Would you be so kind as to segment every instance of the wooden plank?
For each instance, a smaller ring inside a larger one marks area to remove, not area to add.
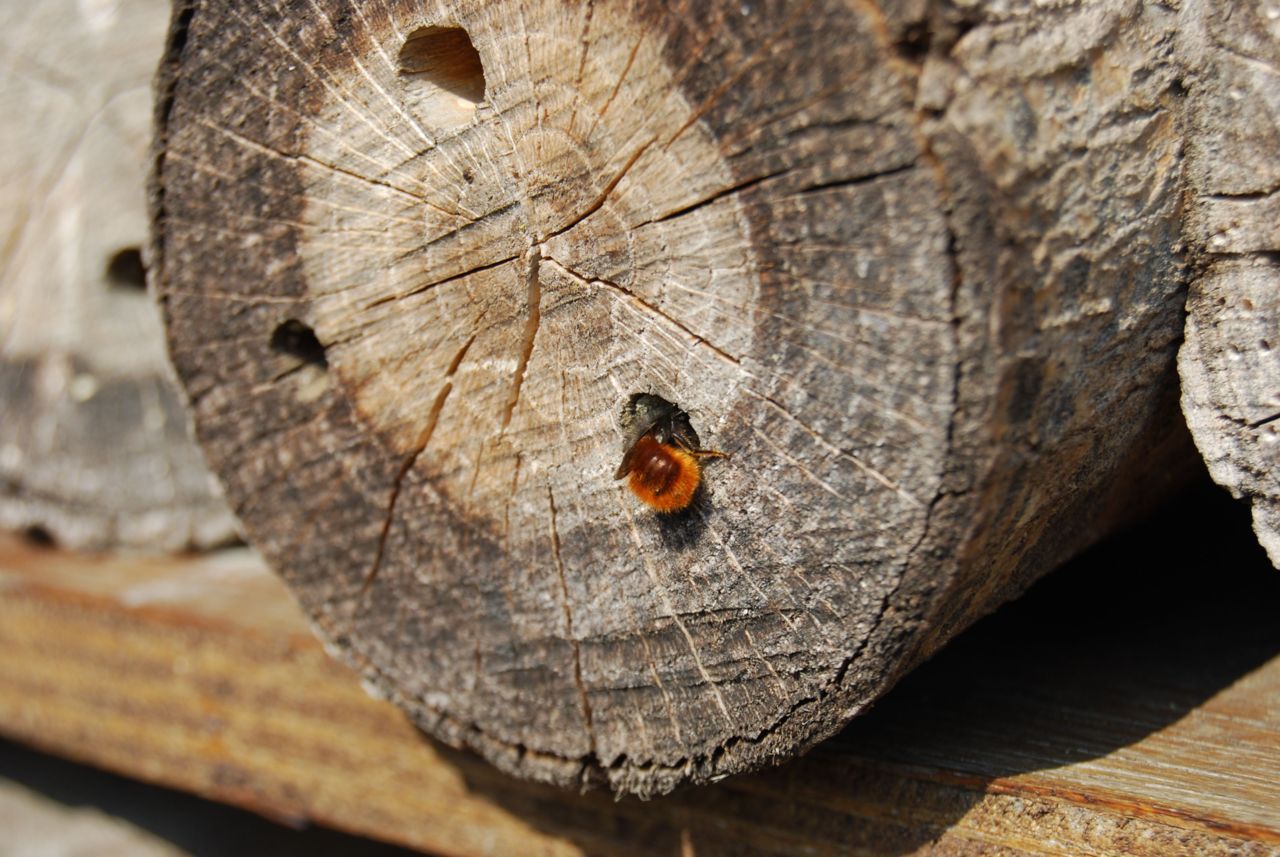
[[[443,854],[881,854],[926,851],[944,854],[1280,854],[1280,631],[1271,617],[1280,594],[1280,582],[1253,545],[1225,555],[1221,540],[1197,549],[1194,521],[1248,543],[1244,511],[1199,500],[1125,541],[1094,552],[961,640],[836,738],[787,766],[650,801],[575,794],[512,780],[470,756],[440,747],[416,731],[398,710],[363,694],[353,673],[326,657],[282,586],[247,551],[171,560],[81,557],[0,539],[0,732],[19,740],[129,774],[287,818],[309,819]]]

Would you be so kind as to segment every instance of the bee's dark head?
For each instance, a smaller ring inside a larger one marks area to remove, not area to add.
[[[699,439],[691,424],[687,413],[674,404],[659,396],[649,393],[637,393],[632,395],[624,406],[622,416],[622,425],[631,443],[643,435],[650,434],[658,443],[670,443],[674,438],[690,449],[698,449]]]
[[[625,429],[639,428],[639,433],[644,433],[659,422],[672,416],[680,410],[675,405],[659,396],[648,393],[637,393],[632,395],[624,406],[622,414],[622,424]]]

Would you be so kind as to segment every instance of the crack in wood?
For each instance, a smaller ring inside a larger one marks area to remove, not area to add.
[[[633,230],[649,225],[660,223],[681,217],[708,205],[712,204],[726,197],[737,194],[754,187],[764,182],[778,177],[790,172],[791,168],[783,169],[733,184],[703,198],[682,207],[634,225]]]
[[[833,453],[849,461],[873,479],[915,505],[920,506],[926,505],[923,501],[908,492],[889,477],[849,452],[837,446],[811,427],[806,424],[785,407],[771,397],[761,394],[744,386],[744,392],[772,406],[816,441]]]
[[[370,73],[360,60],[358,51],[350,51],[349,58],[353,65],[390,107],[396,113],[412,128],[429,148],[434,148],[436,143],[414,117],[404,110],[399,101],[393,97]],[[365,27],[369,42],[373,45],[390,65],[390,59],[382,49],[381,44],[368,25],[360,11],[360,5],[356,3],[350,7]],[[324,22],[335,39],[340,37],[332,19],[315,0],[308,0],[309,5]],[[391,66],[394,72],[396,66]],[[371,105],[365,105],[371,109]]]
[[[867,184],[913,170],[917,167],[918,161],[914,159],[909,162],[899,166],[862,175],[807,185],[796,190],[791,194],[796,196],[841,188],[847,188]]]
[[[416,244],[409,250],[393,258],[392,264],[398,263],[413,256],[422,254],[439,244],[450,241],[465,241],[463,234],[469,230],[483,228],[491,221],[512,210],[527,204],[527,202],[511,200],[482,214],[466,211],[468,221],[425,242]],[[516,254],[512,254],[509,258],[515,258]]]
[[[719,357],[737,367],[741,366],[741,360],[694,331],[674,317],[662,311],[630,290],[614,282],[600,278],[584,276],[550,256],[543,261],[554,266],[567,276],[587,286],[603,286],[633,301],[644,308],[653,315],[666,321],[694,340],[694,345],[701,345],[709,349]]]
[[[856,503],[854,499],[843,494],[835,487],[809,469],[802,461],[787,453],[785,449],[770,438],[769,434],[751,425],[750,429],[760,442],[773,451],[774,455],[783,460],[792,468],[805,476],[818,486],[843,503],[851,504]]]
[[[515,458],[510,486],[504,506],[504,513],[503,520],[504,522],[503,533],[504,542],[508,537],[510,532],[510,512],[511,500],[515,497],[518,487],[520,473],[523,461],[523,454],[517,450]]]
[[[267,109],[292,115],[301,123],[308,125],[312,132],[324,135],[329,141],[388,175],[399,175],[415,184],[425,186],[420,179],[402,171],[398,165],[380,161],[361,148],[352,145],[348,140],[332,131],[314,117],[304,114],[292,106],[268,95],[238,74],[238,70],[215,59],[213,64],[240,78],[240,86],[265,104]],[[346,174],[366,181],[395,189],[411,196],[418,196],[407,190],[387,182],[382,182],[360,174],[350,172]],[[426,163],[444,184],[449,181],[431,161]],[[463,214],[470,216],[476,215],[463,207]],[[447,214],[448,210],[427,202]],[[314,163],[330,166],[318,160]]]
[[[362,310],[370,310],[394,301],[416,296],[437,287],[466,277],[502,266],[515,260],[520,257],[513,255],[509,255],[495,261],[474,266],[463,271],[416,286],[408,291],[382,296],[364,305]]]
[[[405,457],[393,481],[387,511],[380,531],[374,559],[357,595],[362,598],[366,595],[381,569],[387,541],[404,480],[427,447],[435,430],[447,399],[453,388],[452,380],[470,347],[475,341],[478,334],[473,334],[456,353],[446,372],[445,378],[428,414],[413,450]]]
[[[1222,192],[1206,195],[1201,199],[1229,202],[1242,202],[1259,201],[1268,199],[1280,191],[1280,185],[1256,191],[1234,192],[1230,193]]]
[[[401,150],[408,160],[420,154],[402,140],[387,133],[383,123],[369,105],[356,99],[346,88],[335,82],[333,73],[327,70],[324,76],[316,72],[317,68],[324,69],[324,65],[312,63],[296,52],[266,21],[255,18],[256,28],[231,4],[227,11],[238,20],[248,36],[259,31],[267,38],[258,37],[266,48],[273,44],[288,58],[289,64],[306,72],[330,93],[335,102],[340,104],[375,134],[392,146]]]
[[[1250,429],[1256,429],[1271,424],[1280,418],[1280,412],[1276,413],[1247,424]]]
[[[785,624],[792,633],[798,635],[798,627],[786,614],[784,610],[774,605],[772,600],[742,565],[728,543],[714,527],[710,517],[705,510],[695,509],[695,513],[702,520],[706,530],[717,543],[733,570],[761,599],[764,605]],[[802,606],[791,592],[793,601],[798,611],[807,613],[810,619],[816,622],[811,612]]]
[[[763,40],[753,53],[727,75],[722,83],[693,110],[688,118],[667,140],[662,147],[665,152],[686,131],[702,118],[723,95],[737,85],[740,78],[754,66],[765,59],[767,53],[782,37],[802,15],[808,15],[813,0],[795,5],[788,17],[771,37]]]
[[[383,188],[408,197],[415,203],[422,204],[448,217],[459,219],[478,216],[474,213],[454,210],[441,205],[419,194],[384,180],[345,169],[307,154],[290,155],[283,153],[277,153],[282,157],[293,159],[300,163],[327,170],[366,185]]]
[[[627,512],[628,522],[634,545],[641,558],[645,571],[661,600],[667,618],[671,619],[685,639],[691,656],[700,676],[713,695],[726,724],[733,728],[734,722],[718,685],[706,669],[694,639],[671,601],[670,594],[659,578],[656,570],[650,562],[633,515],[628,507]]]
[[[523,255],[524,275],[527,288],[527,318],[521,342],[520,351],[508,399],[505,405],[501,425],[501,432],[505,432],[511,421],[518,402],[535,342],[541,319],[541,296],[540,267],[542,260],[541,246],[535,243],[530,246]]]
[[[565,225],[545,235],[540,241],[544,242],[561,235],[584,221],[602,207],[621,181],[653,143],[657,140],[651,138],[639,146],[595,199],[580,214]]]
[[[646,35],[643,31],[631,51],[623,69],[605,103],[597,114],[584,139],[590,141],[599,123],[614,101],[621,87],[633,65],[639,50],[643,43]]]
[[[573,91],[581,92],[584,73],[590,44],[589,39],[590,29],[595,7],[594,0],[587,0],[582,34],[580,38],[581,50],[578,68],[574,80]],[[576,98],[566,127],[572,135],[576,130],[576,122],[579,102]]]
[[[381,188],[406,197],[414,204],[422,204],[434,209],[443,215],[454,218],[464,218],[462,213],[445,208],[421,195],[395,184],[356,172],[316,158],[308,154],[284,152],[225,127],[200,118],[196,123],[225,136],[243,148],[267,157],[322,170],[350,179],[362,185]],[[384,165],[378,164],[381,169],[389,169]]]
[[[572,646],[574,679],[578,694],[589,750],[583,759],[583,781],[593,766],[593,760],[598,767],[597,741],[594,729],[592,710],[581,670],[581,644],[574,631],[572,612],[564,565],[561,550],[561,543],[557,523],[557,511],[551,486],[548,482],[547,489],[552,549],[559,580],[565,625],[566,638]]]

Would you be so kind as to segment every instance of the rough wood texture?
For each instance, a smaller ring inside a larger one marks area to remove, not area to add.
[[[650,794],[778,761],[832,733],[947,639],[1132,512],[1131,496],[1158,496],[1178,447],[1173,377],[1185,278],[1178,256],[1181,92],[1171,57],[1176,16],[1163,6],[1122,1],[925,10],[926,3],[341,2],[258,4],[180,2],[162,72],[152,207],[157,278],[174,363],[191,397],[199,436],[248,532],[337,651],[432,733],[526,777]],[[621,456],[618,412],[629,395],[649,390],[687,409],[703,442],[734,457],[709,466],[705,492],[689,514],[670,520],[645,511],[612,476]]]
[[[1186,232],[1199,264],[1189,295],[1186,340],[1179,357],[1184,412],[1197,444],[1216,481],[1251,503],[1256,534],[1275,564],[1280,567],[1280,377],[1280,7],[1264,3],[1236,3],[1229,14],[1221,14],[1214,3],[1190,3],[1180,35],[1189,67],[1191,116],[1194,129],[1188,145],[1191,212]]]
[[[187,432],[187,419],[166,363],[158,314],[145,293],[140,251],[146,237],[145,177],[151,108],[149,84],[163,47],[169,4],[163,0],[92,3],[54,0],[0,3],[0,388],[0,528],[38,528],[65,545],[91,549],[119,545],[165,551],[225,542],[234,536],[234,524]]]
[[[1273,618],[1280,582],[1250,539],[1244,514],[1225,497],[1189,505],[1120,543],[1092,553],[947,649],[836,738],[780,769],[646,802],[569,793],[500,776],[478,759],[427,742],[394,707],[365,697],[352,673],[325,657],[282,587],[256,563],[231,555],[182,561],[95,561],[3,543],[0,559],[0,732],[60,753],[285,818],[309,818],[447,855],[498,855],[902,855],[1259,855],[1280,853],[1280,631]]]

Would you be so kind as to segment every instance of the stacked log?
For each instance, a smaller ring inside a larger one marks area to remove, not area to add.
[[[189,434],[182,397],[170,377],[159,315],[146,293],[142,251],[147,235],[145,179],[152,107],[150,82],[163,47],[168,4],[162,0],[132,0],[98,4],[61,1],[0,6],[0,25],[6,44],[2,84],[4,145],[0,147],[0,175],[6,203],[0,214],[0,525],[83,550],[118,548],[163,552],[214,546],[235,538],[235,525]]]
[[[1210,81],[1185,27],[1204,4],[1072,3],[648,3],[313,1],[252,8],[226,0],[180,1],[159,81],[151,202],[154,273],[174,365],[188,393],[199,440],[252,541],[286,580],[330,646],[431,733],[529,779],[650,795],[779,761],[831,734],[948,639],[1074,553],[1168,494],[1195,462],[1178,410],[1176,365],[1188,281],[1205,256],[1188,224],[1188,136],[1207,121]],[[701,488],[686,509],[655,513],[614,476],[638,431],[620,416],[644,394],[682,410],[701,445],[731,457],[700,462]]]

